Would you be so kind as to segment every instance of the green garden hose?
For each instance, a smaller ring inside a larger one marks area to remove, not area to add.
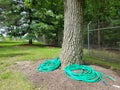
[[[71,64],[67,66],[64,68],[64,71],[67,77],[71,79],[80,81],[89,82],[91,83],[101,81],[106,85],[106,83],[102,77],[103,76],[104,76],[112,80],[113,80],[115,79],[110,76],[94,70],[92,67],[84,65],[75,64]],[[38,72],[49,72],[54,70],[60,67],[61,63],[59,58],[57,56],[57,58],[50,60],[46,60],[45,62],[41,63],[37,69]],[[80,72],[75,72],[78,71]]]
[[[38,72],[47,72],[52,71],[58,68],[59,68],[60,64],[61,66],[60,59],[58,57],[56,58],[51,60],[47,60],[41,64],[39,66],[37,69]]]
[[[67,66],[66,66],[64,70],[65,73],[68,78],[75,80],[87,82],[92,82],[90,83],[101,81],[105,84],[106,84],[106,83],[102,77],[103,76],[104,76],[112,80],[115,80],[113,78],[107,75],[94,70],[92,67],[84,65],[75,64],[71,64]],[[75,71],[79,71],[80,72],[75,72]]]
[[[64,69],[65,73],[67,76],[68,77],[74,80],[78,80],[86,82],[97,82],[101,80],[102,78],[100,73],[94,70],[89,66],[74,64],[72,64],[68,66]],[[79,73],[74,72],[75,70],[79,70]]]

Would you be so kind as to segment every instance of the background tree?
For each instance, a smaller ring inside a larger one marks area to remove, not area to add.
[[[60,1],[56,0],[56,1],[51,0],[49,1],[43,1],[41,0],[38,2],[31,0],[8,0],[9,2],[10,3],[1,1],[2,2],[1,7],[2,9],[6,9],[5,10],[4,16],[6,17],[4,21],[4,25],[8,27],[8,30],[5,31],[9,34],[6,34],[12,37],[26,37],[23,39],[27,39],[29,40],[29,44],[32,44],[32,41],[35,40],[39,40],[45,43],[46,44],[54,45],[58,46],[62,40],[61,38],[62,38],[63,22],[63,4],[62,0]],[[6,7],[2,7],[5,5],[3,4],[7,4],[4,6],[11,6],[10,8]],[[4,19],[2,16],[0,19]],[[3,14],[0,15],[3,16]]]
[[[24,10],[23,2],[19,1],[8,0],[7,2],[1,3],[1,6],[0,6],[3,10],[4,14],[3,12],[2,15],[4,18],[4,20],[2,20],[3,24],[3,27],[7,27],[7,29],[5,30],[7,34],[8,35],[12,37],[19,37],[23,36],[26,32],[25,28],[26,26],[23,20],[24,17],[23,17],[22,13]],[[4,5],[5,3],[5,6],[10,6],[8,7],[2,7],[2,5]]]
[[[85,0],[84,15],[84,24],[88,24],[90,20],[91,22],[92,20],[91,27],[90,25],[91,29],[102,28],[107,27],[111,27],[118,26],[120,25],[120,23],[117,22],[120,22],[119,15],[120,15],[119,12],[119,7],[120,3],[119,0],[100,0],[102,1],[96,0],[97,1],[91,0]],[[116,29],[114,30],[116,31],[112,30],[100,30],[102,31],[98,30],[93,32],[90,32],[91,37],[90,41],[91,40],[90,42],[95,45],[98,45],[99,49],[100,47],[104,47],[108,45],[113,45],[110,43],[115,43],[116,41],[116,43],[120,40],[116,39],[114,39],[116,38],[112,36],[112,38],[115,38],[113,39],[115,40],[111,39],[111,34],[113,34],[117,36],[119,35],[116,34],[120,33],[120,31]],[[86,39],[87,37],[86,38],[87,31],[85,35],[85,40],[88,40]],[[115,20],[116,23],[112,24]],[[108,40],[109,38],[110,42]],[[120,37],[116,37],[118,38]]]
[[[25,4],[26,6],[31,8],[37,11],[34,12],[34,15],[32,15],[33,19],[36,19],[33,26],[33,23],[32,26],[34,28],[35,34],[36,35],[38,40],[40,40],[40,39],[45,43],[51,45],[59,46],[61,44],[60,42],[62,41],[61,37],[62,39],[63,23],[63,1],[61,0],[62,1],[56,0],[57,1],[52,0],[46,1],[48,0],[44,1],[41,0],[38,2],[31,0],[31,3],[29,0],[25,0]],[[36,30],[35,28],[36,26]]]
[[[2,27],[7,27],[5,31],[6,31],[7,35],[14,38],[21,37],[21,39],[24,35],[24,39],[30,40],[29,41],[31,44],[33,40],[37,40],[42,42],[48,45],[61,46],[63,34],[63,0],[39,0],[39,2],[36,0],[11,0],[3,1],[5,0],[0,0],[0,25],[2,25]],[[85,0],[84,7],[84,11],[83,15],[84,19],[84,26],[85,26],[84,30],[85,34],[84,35],[85,41],[87,37],[86,33],[86,25],[90,22],[88,21],[92,21],[91,27],[92,29],[96,28],[100,28],[112,26],[119,26],[120,8],[119,6],[120,4],[119,0],[100,0],[102,1],[96,0]],[[113,45],[117,44],[119,39],[115,39],[118,38],[119,38],[119,31],[117,28],[116,31],[112,31],[108,30],[104,31],[98,31],[92,32],[90,33],[91,37],[91,42],[100,46]],[[115,34],[113,35],[111,37],[111,34]],[[86,45],[86,41],[84,42]],[[102,38],[101,36],[102,34]],[[98,37],[98,41],[97,39]]]

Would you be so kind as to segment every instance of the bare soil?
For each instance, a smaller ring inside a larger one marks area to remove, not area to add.
[[[114,78],[115,78],[116,81],[112,81],[107,78],[103,77],[105,80],[107,84],[108,85],[104,85],[101,81],[97,83],[87,83],[80,81],[75,81],[70,79],[66,77],[63,70],[58,69],[54,71],[45,73],[41,72],[37,72],[36,69],[39,65],[39,64],[43,62],[43,60],[40,60],[35,62],[27,61],[17,62],[15,66],[15,67],[19,68],[30,82],[32,82],[36,89],[37,90],[120,90],[120,76],[115,72],[109,69],[105,69],[105,68],[99,66],[91,65],[94,69],[101,72],[111,76]]]

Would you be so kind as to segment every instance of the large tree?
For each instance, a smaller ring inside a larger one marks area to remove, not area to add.
[[[26,8],[31,9],[31,14],[30,12],[29,15],[30,16],[32,17],[30,18],[29,16],[29,21],[31,20],[31,23],[29,23],[29,29],[28,27],[29,34],[28,34],[31,39],[32,39],[33,36],[37,37],[36,38],[44,43],[51,45],[57,45],[57,46],[61,43],[59,43],[61,38],[59,37],[63,29],[63,7],[62,2],[63,4],[62,0],[61,1],[57,0],[39,0],[39,2],[36,0],[25,0],[24,5],[25,3]],[[34,12],[33,14],[32,12],[33,10]],[[27,10],[26,12],[28,12]]]
[[[64,0],[64,34],[62,48],[62,52],[60,58],[62,62],[62,68],[65,68],[63,67],[71,63],[83,64],[83,58],[82,60],[83,52],[83,30],[82,28],[83,24],[82,26],[83,22],[83,0]]]

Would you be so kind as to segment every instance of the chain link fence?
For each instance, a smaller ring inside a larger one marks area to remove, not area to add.
[[[109,23],[111,24],[109,24],[105,22],[104,23],[102,22],[97,23],[91,22],[88,23],[87,28],[87,43],[88,55],[89,55],[100,58],[103,60],[108,60],[112,62],[120,63],[120,19],[118,24],[117,22],[117,25],[113,24]]]

